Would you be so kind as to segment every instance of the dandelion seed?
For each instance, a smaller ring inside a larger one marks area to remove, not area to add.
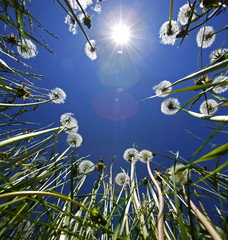
[[[100,4],[96,4],[95,7],[92,8],[93,10],[99,14],[101,14],[102,10],[102,8]]]
[[[93,4],[93,1],[91,0],[80,0],[80,4],[85,12],[86,8],[92,4]],[[69,2],[71,6],[73,9],[81,11],[81,9],[77,3],[76,0],[69,0]]]
[[[163,81],[157,85],[153,87],[153,90],[155,90],[155,94],[160,97],[165,97],[169,95],[170,94],[165,94],[163,93],[170,92],[172,89],[171,82],[170,82],[166,80]],[[162,95],[163,94],[165,95]]]
[[[192,10],[190,5],[188,4],[190,3],[188,3],[184,4],[179,10],[178,17],[177,21],[178,19],[178,23],[179,21],[181,25],[185,25],[187,24]],[[191,20],[193,20],[196,16],[193,12],[193,14]]]
[[[49,98],[53,100],[51,101],[56,104],[60,104],[65,102],[66,97],[66,93],[61,89],[60,88],[56,88],[50,91],[52,92],[49,94]]]
[[[213,82],[214,83],[226,82],[226,85],[219,86],[215,86],[213,89],[214,92],[218,94],[222,93],[228,90],[228,77],[226,76],[220,75],[222,76],[218,76]]]
[[[169,21],[166,21],[161,27],[159,32],[159,36],[161,39],[161,43],[169,45],[174,45],[174,44],[176,40],[176,34],[177,36],[180,30],[180,27],[177,21],[172,20],[171,22],[171,26],[169,26]]]
[[[30,40],[28,39],[27,38],[25,42],[23,38],[21,42],[17,47],[17,50],[20,55],[24,58],[27,59],[36,57],[36,56],[38,53],[36,45]]]
[[[85,50],[84,48],[86,54],[92,61],[96,59],[97,59],[96,48],[94,47],[96,42],[95,40],[90,40],[90,41],[93,46],[92,48],[88,42],[87,42],[85,46]]]
[[[46,164],[47,160],[45,157],[42,156],[37,158],[32,162],[35,167],[38,168]]]
[[[129,161],[127,162],[132,162],[132,161],[136,162],[138,160],[138,156],[139,152],[135,149],[134,148],[130,148],[126,150],[125,151],[123,155],[124,160]]]
[[[62,115],[61,116],[60,121],[65,128],[67,129],[66,132],[69,133],[77,132],[79,127],[78,128],[78,123],[76,119],[73,117],[71,117],[75,114],[71,113],[66,113]]]
[[[120,186],[128,185],[130,181],[130,180],[129,176],[125,173],[118,173],[115,178],[115,182]]]
[[[216,100],[210,99],[208,100],[206,102],[206,100],[203,102],[202,103],[200,106],[200,112],[205,115],[211,115],[215,113],[218,109],[216,106],[219,104],[215,101]]]
[[[171,181],[175,182],[176,185],[185,185],[188,181],[190,177],[190,172],[188,177],[188,169],[184,169],[182,172],[180,169],[182,168],[186,166],[184,165],[180,163],[181,164],[177,163],[179,164],[174,165],[169,169],[169,173]],[[180,170],[180,172],[178,171]]]
[[[93,171],[95,167],[92,161],[88,160],[86,160],[82,161],[79,165],[79,171],[83,173],[93,172],[91,171]]]
[[[145,150],[143,150],[139,152],[138,158],[141,162],[146,163],[148,162],[146,161],[151,161],[153,157],[153,153],[151,151]]]
[[[31,225],[31,222],[27,220],[23,219],[21,223],[19,225],[20,228],[23,228],[23,231],[26,232],[28,231]]]
[[[158,176],[158,180],[155,181],[158,183],[159,187],[161,190],[161,191],[168,192],[169,190],[169,186],[164,180],[159,177]]]
[[[39,167],[38,169],[36,165],[32,166],[30,166],[30,167],[25,169],[24,174],[24,175],[30,179],[34,178],[38,173],[39,171]]]
[[[74,36],[77,32],[77,24],[75,20],[73,19],[68,15],[65,17],[65,19],[64,23],[69,25],[68,31],[69,30]]]
[[[218,49],[217,49],[212,52],[211,53],[209,57],[210,57],[210,62],[212,63],[216,63],[224,60],[228,58],[228,49],[226,48],[222,49],[224,48],[220,48]]]
[[[205,26],[205,27],[200,28],[199,32],[197,33],[196,40],[198,47],[207,48],[211,46],[215,40],[215,36],[213,27],[209,26]]]
[[[70,133],[67,138],[67,141],[68,145],[73,147],[77,148],[82,145],[83,140],[80,134],[76,133]]]
[[[180,103],[178,99],[174,98],[170,98],[166,99],[162,102],[161,107],[161,112],[167,115],[172,115],[176,113],[180,107]]]

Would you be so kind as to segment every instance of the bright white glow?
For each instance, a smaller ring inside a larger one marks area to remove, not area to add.
[[[114,26],[112,34],[112,39],[118,44],[127,44],[129,41],[131,36],[129,27],[125,25],[121,24]]]

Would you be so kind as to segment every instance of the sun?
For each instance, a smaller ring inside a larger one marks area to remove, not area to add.
[[[121,45],[129,43],[129,41],[131,37],[131,33],[130,28],[126,25],[122,24],[118,24],[114,26],[112,30],[112,34],[111,37],[116,44],[120,44]]]

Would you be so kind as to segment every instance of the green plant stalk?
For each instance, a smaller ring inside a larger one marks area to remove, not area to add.
[[[44,134],[55,131],[61,129],[59,130],[63,130],[63,127],[57,127],[49,129],[36,132],[25,134],[19,136],[13,137],[9,139],[1,141],[0,143],[0,147],[3,147],[18,141],[24,140],[30,138],[31,138]]]
[[[171,28],[172,15],[173,11],[173,0],[171,0],[170,3],[170,9],[169,22],[169,27]]]
[[[178,80],[171,85],[173,86],[181,82],[191,79],[195,78],[199,76],[204,75],[210,72],[218,70],[225,67],[228,67],[228,59],[226,59],[221,62],[214,64],[211,66],[205,68],[196,72],[185,77],[179,80]]]
[[[74,204],[79,207],[83,208],[86,211],[90,211],[90,210],[80,203],[72,199],[61,194],[48,192],[40,191],[15,191],[10,193],[0,194],[0,200],[7,198],[9,198],[21,196],[44,196],[56,198],[61,199],[65,201],[70,202]]]
[[[159,211],[157,219],[158,236],[158,240],[164,240],[164,229],[163,231],[164,225],[164,201],[163,196],[161,190],[152,173],[150,167],[150,162],[148,159],[147,163],[147,167],[149,175],[151,179],[157,190],[159,199]]]
[[[183,109],[182,110],[195,117],[198,118],[211,121],[222,122],[228,122],[228,116],[226,115],[217,115],[219,116],[206,115],[194,112],[189,110]]]
[[[51,101],[55,99],[48,99],[50,100],[46,100],[41,102],[28,103],[20,104],[14,104],[4,103],[0,103],[0,106],[3,107],[23,107],[37,105],[43,104]]]
[[[140,215],[140,223],[141,225],[140,230],[142,226],[142,232],[144,239],[147,239],[148,235],[147,229],[145,225],[145,221],[143,216],[141,212],[140,211],[140,205],[136,192],[135,187],[134,185],[133,194],[133,199],[135,203],[137,211],[137,214]]]
[[[127,221],[129,209],[132,201],[132,197],[134,189],[134,170],[135,162],[133,159],[131,162],[131,180],[130,191],[130,195],[129,199],[127,203],[127,205],[125,209],[123,221],[122,220],[122,225],[120,229],[120,235],[122,235],[125,223]],[[127,236],[128,238],[128,235]]]
[[[185,191],[185,189],[183,185],[182,188],[186,201],[189,201],[190,205],[192,209],[199,219],[204,226],[208,231],[211,236],[214,240],[222,240],[222,239],[219,234],[218,234],[210,223],[206,218],[199,210],[192,201],[191,199],[188,199],[188,197]]]
[[[91,47],[91,48],[95,48],[94,47],[90,41],[90,40],[83,27],[81,23],[78,19],[76,15],[70,5],[68,1],[66,0],[64,0],[69,9],[70,9],[71,13],[79,26],[84,35],[88,42]],[[68,14],[69,14],[68,12],[59,0],[57,0],[57,1],[61,6],[67,13]]]

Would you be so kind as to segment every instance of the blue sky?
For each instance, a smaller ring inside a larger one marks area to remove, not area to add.
[[[26,62],[34,67],[32,72],[46,76],[41,80],[34,83],[39,86],[51,89],[59,87],[65,91],[67,95],[66,104],[54,105],[47,104],[39,107],[38,111],[26,114],[27,120],[39,122],[44,126],[54,122],[54,126],[58,126],[60,117],[63,113],[72,112],[79,123],[79,132],[84,139],[83,145],[77,150],[80,157],[90,154],[89,159],[95,163],[103,156],[106,165],[110,165],[111,161],[115,158],[114,169],[114,175],[121,171],[120,166],[127,171],[131,167],[123,159],[124,150],[135,145],[155,152],[173,157],[168,151],[180,151],[180,155],[188,161],[190,160],[192,155],[203,142],[187,133],[186,129],[203,139],[207,138],[211,131],[205,125],[216,127],[215,123],[200,120],[181,112],[173,116],[167,116],[160,112],[161,103],[165,98],[157,98],[141,101],[154,94],[152,87],[164,80],[173,82],[200,69],[200,64],[205,65],[209,64],[209,54],[214,50],[222,46],[227,48],[227,35],[225,31],[216,35],[216,39],[211,47],[203,50],[202,62],[197,63],[200,50],[197,46],[195,38],[198,30],[192,31],[179,48],[180,39],[174,46],[161,45],[158,32],[162,24],[169,19],[170,1],[122,0],[108,0],[100,3],[102,7],[102,13],[98,14],[87,9],[88,13],[93,14],[92,21],[92,29],[86,31],[90,38],[96,40],[98,60],[91,61],[86,55],[83,49],[87,41],[78,27],[76,36],[68,31],[68,25],[64,23],[66,14],[60,6],[52,1],[33,1],[31,6],[27,6],[33,15],[49,30],[57,36],[59,41],[45,33],[41,34],[54,52],[54,56],[42,48],[38,47],[39,52],[35,59],[30,59]],[[120,17],[131,26],[133,37],[128,45],[122,48],[122,54],[117,53],[119,49],[111,39],[112,25],[119,21]],[[163,164],[162,172],[174,163],[170,160],[156,155],[152,169]],[[227,13],[225,13],[211,21],[209,25],[218,30],[224,27]],[[183,104],[196,94],[194,91],[189,93],[173,95]],[[139,179],[147,176],[146,167],[142,163],[138,163],[137,172]],[[224,144],[226,140],[226,135],[222,133],[211,141],[216,144]],[[176,20],[179,9],[184,3],[174,1],[173,20]],[[58,150],[62,151],[67,147],[66,140],[66,135],[61,135]],[[189,80],[177,87],[193,86],[193,81]],[[207,167],[213,169],[215,161],[211,161]],[[219,114],[226,113],[226,108],[219,109]],[[202,154],[214,149],[209,146]],[[196,112],[201,102],[193,106]]]

